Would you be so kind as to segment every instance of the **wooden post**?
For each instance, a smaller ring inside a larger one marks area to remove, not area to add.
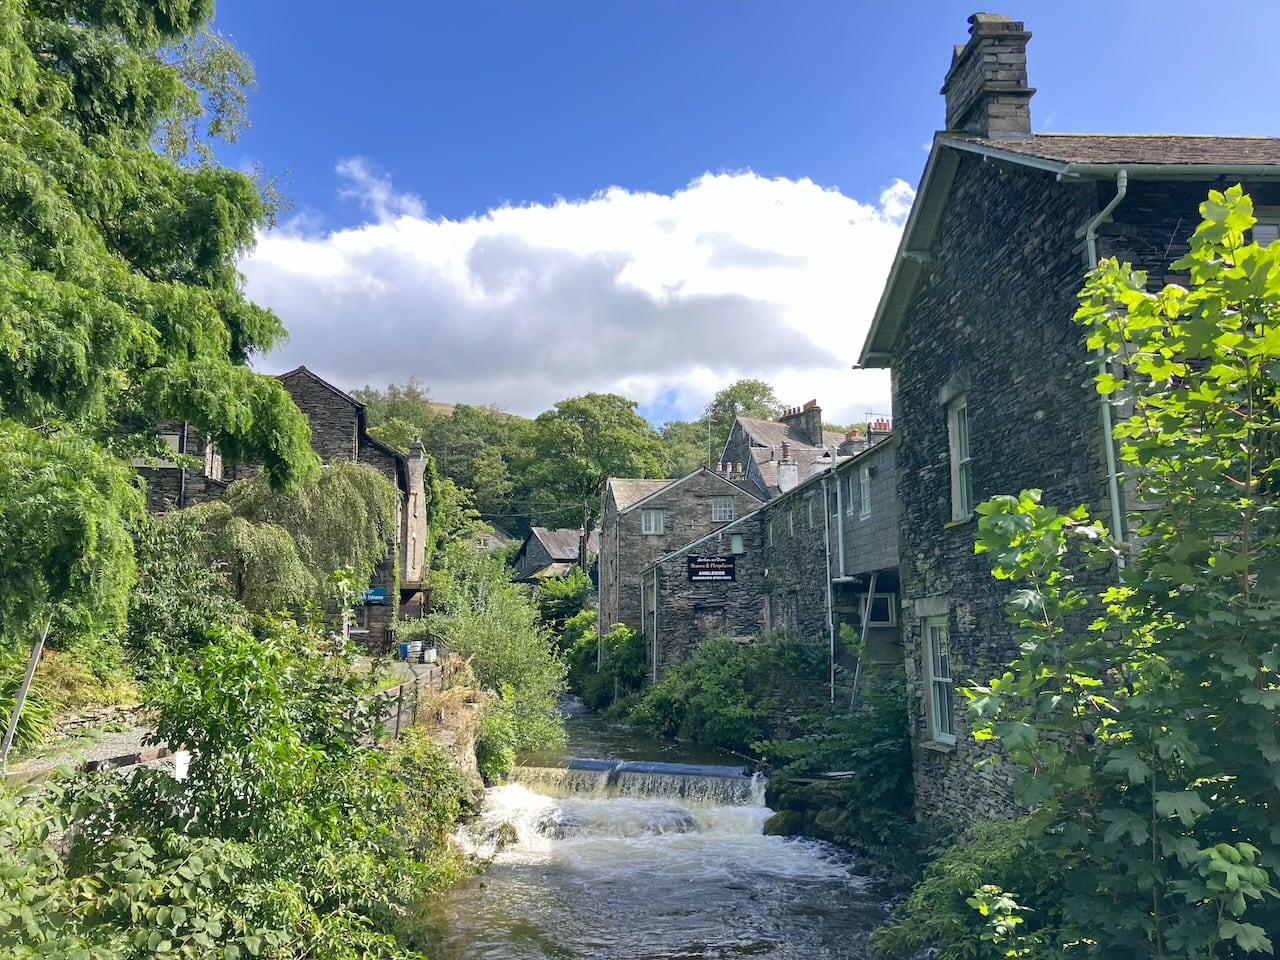
[[[399,737],[401,729],[401,720],[403,707],[404,693],[404,685],[402,684],[397,690],[397,702],[395,732],[395,737]]]
[[[49,631],[53,616],[51,612],[42,634],[33,649],[25,675],[16,697],[12,713],[0,750],[0,773],[7,771],[7,760],[13,741],[24,704]]]

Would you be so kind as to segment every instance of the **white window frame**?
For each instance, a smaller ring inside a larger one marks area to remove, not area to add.
[[[736,502],[733,496],[713,496],[711,500],[711,519],[713,523],[720,523],[729,522],[736,519]]]
[[[854,507],[853,505],[854,501],[853,492],[854,492],[853,473],[850,471],[844,475],[843,481],[845,486],[844,495],[844,511],[846,515],[852,515]]]
[[[859,517],[862,521],[871,517],[872,507],[871,470],[869,465],[863,465],[859,471],[859,500],[860,506]]]
[[[877,593],[871,596],[870,609],[868,605],[868,594],[860,594],[860,618],[871,627],[890,627],[895,626],[897,622],[896,617],[897,607],[895,595],[890,593]],[[869,608],[873,618],[875,616],[877,603],[884,600],[885,606],[885,617],[867,621]]]
[[[955,690],[950,661],[949,621],[947,616],[925,617],[922,628],[925,666],[928,679],[927,690],[927,708],[930,738],[935,742],[952,745],[956,744],[955,723]]]
[[[643,509],[641,517],[643,535],[660,535],[665,533],[665,509]]]
[[[772,547],[775,542],[775,524],[772,518],[768,521],[767,528],[767,540],[768,546]]]
[[[806,498],[808,527],[811,531],[816,526],[815,513],[815,497],[811,496]]]
[[[974,509],[971,444],[971,423],[969,415],[967,397],[961,396],[947,406],[947,419],[949,444],[952,499],[952,519],[956,521],[967,520],[972,516]]]
[[[733,533],[730,538],[730,552],[734,555],[742,555],[745,551],[744,538],[742,533]]]
[[[794,515],[795,513],[794,506],[787,511],[788,533],[789,537],[795,537],[795,530]]]

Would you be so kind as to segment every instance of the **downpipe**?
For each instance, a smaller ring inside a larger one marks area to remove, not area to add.
[[[1099,393],[1101,417],[1103,428],[1108,491],[1111,507],[1112,535],[1118,542],[1126,539],[1120,499],[1120,487],[1113,434],[1114,426],[1110,397]],[[1104,222],[1110,219],[1112,213],[1124,199],[1127,193],[1128,174],[1126,169],[1120,169],[1116,175],[1116,193],[1108,203],[1085,227],[1086,248],[1090,271],[1098,265],[1097,239],[1097,229]],[[1117,552],[1116,562],[1119,569],[1123,570],[1126,566],[1125,557]],[[1100,367],[1105,361],[1104,348],[1099,347],[1097,353]]]

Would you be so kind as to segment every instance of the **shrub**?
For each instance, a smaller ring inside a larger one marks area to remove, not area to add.
[[[629,711],[630,721],[661,736],[672,736],[746,753],[758,740],[791,735],[791,716],[809,711],[827,699],[828,651],[783,637],[766,637],[746,645],[726,637],[704,642],[690,659],[672,668],[658,683],[648,688]]]
[[[913,818],[913,788],[904,669],[872,664],[864,674],[864,698],[856,710],[837,702],[797,720],[795,725],[802,733],[793,739],[764,741],[754,746],[775,769],[770,778],[765,802],[779,813],[766,828],[771,832],[815,836],[857,850],[865,861],[901,883],[917,879],[924,837]],[[813,782],[814,775],[842,771],[842,779]]]
[[[481,728],[479,748],[487,776],[491,779],[512,768],[516,753],[536,748],[544,749],[563,740],[563,725],[557,702],[564,689],[565,665],[527,590],[510,580],[507,568],[491,557],[456,548],[443,551],[442,566],[436,577],[436,607],[426,622],[428,631],[440,638],[450,653],[468,661],[477,685],[499,695]]]
[[[996,960],[1010,955],[1005,947],[994,942],[970,901],[984,885],[1012,891],[1037,908],[1025,919],[1028,934],[1053,926],[1058,919],[1051,906],[1065,893],[1062,873],[1029,837],[1033,829],[1027,819],[975,825],[963,841],[949,846],[927,869],[923,878],[896,909],[890,921],[871,935],[871,956],[885,960],[906,960],[928,946],[937,947],[936,960]]]
[[[581,567],[576,566],[566,576],[547,579],[540,586],[537,593],[537,605],[544,623],[558,635],[562,632],[565,622],[583,612],[591,597],[593,586],[590,578]],[[560,648],[563,653],[568,647],[562,644]]]
[[[641,689],[646,678],[646,649],[644,636],[620,623],[603,636],[604,654],[602,663],[600,656],[600,642],[596,635],[594,613],[586,612],[566,625],[566,636],[572,634],[574,640],[569,652],[569,685],[589,709],[602,710],[625,699]]]

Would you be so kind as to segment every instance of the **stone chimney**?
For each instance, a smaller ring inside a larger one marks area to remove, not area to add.
[[[411,445],[407,465],[408,489],[403,506],[401,547],[403,551],[401,559],[401,577],[404,582],[415,583],[425,579],[425,554],[428,530],[425,483],[426,458],[421,440],[416,438]]]
[[[812,446],[823,446],[822,417],[822,412],[815,399],[811,399],[801,407],[788,408],[779,419],[781,423],[794,425],[806,436],[808,444]]]
[[[892,420],[888,418],[877,418],[868,424],[868,430],[867,445],[869,446],[891,435],[893,428]]]
[[[777,465],[779,490],[784,493],[795,487],[799,483],[798,464],[790,456],[789,444],[784,441],[782,445],[782,456]]]
[[[830,451],[826,451],[819,457],[815,458],[811,465],[811,476],[815,476],[824,472],[830,469],[833,461]]]
[[[968,43],[955,49],[952,63],[941,91],[946,100],[946,130],[954,132],[964,132],[993,139],[1024,140],[1032,137],[1030,101],[1036,90],[1028,86],[1026,45],[1031,36],[1022,23],[1000,15],[978,13],[969,18],[970,36]]]

